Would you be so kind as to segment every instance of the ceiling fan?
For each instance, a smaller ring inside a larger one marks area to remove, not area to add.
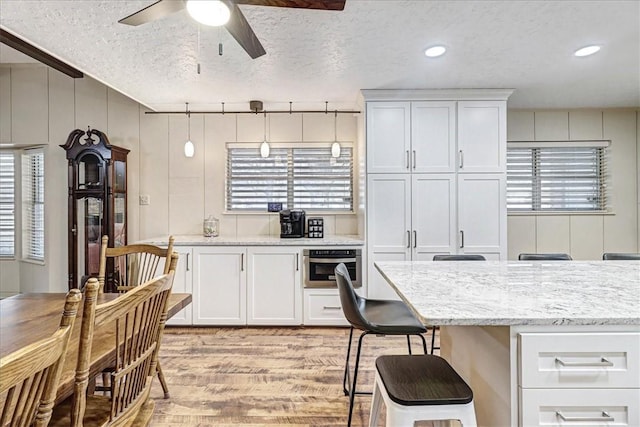
[[[329,10],[344,10],[345,0],[218,0],[160,0],[118,21],[119,23],[136,26],[157,20],[186,8],[192,17],[202,23],[215,26],[223,25],[253,60],[267,53],[266,52],[239,8],[238,4],[250,5]],[[223,22],[212,20],[212,11],[220,11],[223,15]],[[204,15],[199,15],[197,9],[208,7],[212,8],[204,12]],[[224,21],[224,15],[228,16],[228,21]]]

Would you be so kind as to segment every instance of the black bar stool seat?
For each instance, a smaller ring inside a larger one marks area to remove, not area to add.
[[[360,301],[361,305],[360,310],[369,323],[367,330],[372,334],[391,335],[420,334],[426,332],[425,326],[420,322],[403,301],[393,300],[380,300],[364,299]]]

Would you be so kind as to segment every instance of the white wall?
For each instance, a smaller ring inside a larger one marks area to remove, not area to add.
[[[508,215],[508,249],[509,259],[517,259],[518,254],[524,252],[567,252],[575,259],[601,259],[603,252],[637,252],[640,245],[639,191],[640,179],[638,168],[640,161],[640,127],[637,110],[630,109],[608,110],[536,111],[508,110],[508,141],[611,140],[608,170],[610,175],[611,214],[603,215]]]
[[[41,265],[14,260],[0,260],[0,298],[17,292],[42,291],[63,292],[67,288],[67,163],[64,150],[60,147],[73,129],[91,127],[105,132],[112,144],[131,150],[128,156],[128,242],[157,236],[202,233],[202,219],[211,214],[219,218],[221,234],[228,236],[279,235],[279,219],[277,214],[224,214],[225,142],[261,142],[264,136],[264,115],[233,114],[217,115],[191,114],[191,136],[197,150],[194,158],[184,158],[183,145],[187,136],[187,115],[159,115],[145,114],[145,107],[90,78],[74,79],[39,64],[11,65],[2,64],[0,68],[0,144],[43,145],[45,150],[45,263]],[[334,141],[334,114],[268,114],[267,137],[272,142],[297,141]],[[358,228],[357,214],[324,215],[326,234],[357,234]],[[337,140],[357,142],[356,116],[340,113],[337,118]],[[139,194],[149,195],[151,203],[147,206],[138,206]],[[358,159],[356,154],[355,185],[358,189]]]

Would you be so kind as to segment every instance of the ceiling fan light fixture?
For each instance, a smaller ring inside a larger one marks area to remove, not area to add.
[[[227,5],[219,0],[188,0],[186,3],[187,10],[191,17],[203,25],[212,26],[220,26],[226,24],[230,17],[230,11]]]
[[[430,57],[438,57],[442,55],[446,52],[446,47],[439,45],[435,46],[433,46],[426,49],[424,53],[425,53],[425,56]]]
[[[591,55],[596,53],[600,50],[600,46],[596,45],[591,45],[579,49],[574,52],[574,55],[578,57],[582,57]]]

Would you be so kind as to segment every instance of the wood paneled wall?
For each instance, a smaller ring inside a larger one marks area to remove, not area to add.
[[[550,111],[532,111],[510,110],[508,114],[508,141],[611,140],[609,160],[611,213],[604,215],[583,214],[579,215],[508,215],[508,247],[509,259],[517,259],[518,254],[524,252],[569,252],[574,259],[601,259],[602,252],[637,252],[640,244],[639,227],[639,177],[638,173],[640,126],[638,122],[638,111],[633,109]]]

